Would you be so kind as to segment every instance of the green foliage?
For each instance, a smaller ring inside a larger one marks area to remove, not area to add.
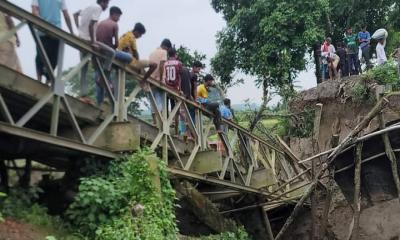
[[[359,104],[366,103],[371,103],[369,102],[373,101],[373,95],[370,91],[368,87],[365,83],[357,83],[352,89],[352,93],[351,93],[353,101],[356,103],[361,103]]]
[[[306,138],[311,136],[313,132],[314,127],[315,109],[314,109],[310,107],[305,107],[304,111],[300,113],[284,119],[282,122],[283,128],[287,130],[286,131],[285,135],[288,136],[293,137]]]
[[[215,73],[224,81],[232,81],[234,70],[240,70],[247,74],[257,77],[259,83],[264,89],[271,87],[280,88],[286,86],[293,90],[292,82],[299,71],[305,70],[306,65],[305,54],[315,42],[325,36],[320,24],[325,4],[323,0],[289,1],[279,1],[249,0],[241,1],[219,0],[212,0],[212,5],[217,12],[222,13],[227,22],[227,27],[217,35],[218,54],[212,59],[212,66]]]
[[[68,216],[73,224],[84,232],[83,233],[100,240],[128,239],[176,239],[176,227],[174,211],[174,205],[175,193],[170,184],[166,171],[166,166],[160,159],[159,164],[161,187],[161,192],[157,191],[153,181],[154,172],[150,171],[149,165],[146,160],[152,153],[146,149],[133,155],[120,160],[116,160],[111,163],[108,171],[104,174],[82,179],[79,189],[79,193],[74,202],[70,207],[68,211]],[[143,213],[137,216],[133,216],[134,208],[139,204],[144,206]]]
[[[19,220],[30,224],[36,227],[40,227],[41,229],[50,231],[53,234],[49,236],[45,239],[55,239],[56,237],[60,240],[80,240],[85,239],[80,236],[72,233],[73,232],[69,225],[65,224],[60,217],[51,216],[47,214],[47,209],[35,203],[38,198],[38,194],[41,190],[37,188],[32,188],[28,189],[12,189],[6,198],[0,199],[0,212],[2,212],[6,218],[18,219]]]
[[[177,50],[177,56],[184,66],[189,68],[192,66],[193,62],[198,61],[202,62],[206,59],[206,55],[202,53],[201,53],[196,50],[192,53],[188,48],[184,46],[180,46]]]
[[[238,232],[230,232],[222,233],[218,235],[215,235],[206,237],[202,237],[201,240],[233,240],[231,239],[240,240],[249,240],[251,239],[243,227],[240,228],[236,231]]]
[[[370,70],[368,72],[364,79],[367,80],[371,80],[377,82],[378,84],[385,85],[391,85],[394,90],[400,90],[400,82],[396,63],[392,61],[390,61],[385,64],[377,66]]]
[[[357,103],[361,103],[365,101],[365,100],[369,98],[369,92],[368,88],[365,84],[359,83],[357,83],[353,88],[351,94],[353,101]]]
[[[352,26],[356,33],[361,30],[362,25],[366,25],[371,34],[376,30],[383,27],[391,30],[389,36],[395,31],[399,31],[399,2],[396,0],[385,0],[377,1],[371,0],[359,1],[337,0],[327,0],[329,3],[329,7],[326,12],[329,16],[331,23],[329,24],[325,21],[321,23],[326,25],[326,33],[333,36],[333,42],[335,43],[343,40],[343,34],[347,26]],[[331,29],[327,26],[330,25]]]
[[[217,42],[218,52],[211,61],[214,73],[226,84],[232,82],[236,71],[240,71],[253,76],[257,78],[258,86],[267,89],[273,86],[286,102],[292,97],[290,92],[294,92],[293,81],[299,72],[304,70],[307,64],[305,55],[315,46],[321,44],[325,36],[332,36],[334,45],[343,40],[343,33],[348,26],[353,26],[355,34],[359,31],[362,25],[366,25],[371,34],[377,29],[383,27],[389,30],[388,47],[388,53],[400,46],[400,19],[399,15],[400,5],[397,0],[389,0],[375,1],[371,0],[359,1],[337,0],[308,0],[302,1],[288,0],[243,0],[239,1],[221,0],[211,0],[212,5],[216,12],[221,13],[227,22],[227,27],[217,34]]]
[[[3,215],[1,211],[0,212],[0,223],[4,221]],[[3,198],[7,196],[5,193],[1,192],[0,193],[0,198]]]

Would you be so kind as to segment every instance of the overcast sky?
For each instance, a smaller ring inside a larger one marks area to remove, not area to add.
[[[193,50],[197,50],[207,55],[207,65],[209,70],[209,61],[216,53],[216,44],[215,37],[217,32],[225,27],[225,22],[221,15],[217,14],[211,6],[210,1],[206,0],[137,0],[111,0],[110,6],[117,6],[121,8],[123,12],[119,25],[121,34],[132,29],[136,22],[141,22],[145,25],[147,32],[138,42],[139,54],[144,58],[148,56],[160,43],[163,38],[170,38],[175,46],[183,45]],[[35,46],[31,35],[26,27],[19,32],[21,40],[21,46],[18,51],[24,72],[31,76],[35,76],[34,58],[36,54]],[[249,99],[254,102],[261,102],[261,91],[255,87],[251,78],[247,78],[245,84],[233,88],[228,91],[228,96],[234,104],[241,103],[245,100]],[[316,85],[314,76],[312,70],[300,74],[296,84],[305,89],[312,87]],[[94,0],[87,0],[83,1],[73,0],[66,0],[71,17],[73,13],[97,1]],[[78,52],[67,47],[66,52],[65,67],[71,67],[77,64],[79,60]],[[31,10],[31,0],[9,0],[13,3],[29,11]],[[108,14],[108,10],[102,13],[101,19],[107,18]],[[66,29],[64,22],[63,29]]]

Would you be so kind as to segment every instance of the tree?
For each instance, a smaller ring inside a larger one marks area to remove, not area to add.
[[[305,70],[306,64],[305,55],[311,48],[313,43],[324,37],[324,30],[320,26],[321,20],[324,16],[324,11],[328,6],[325,0],[306,0],[302,1],[290,0],[276,0],[272,1],[260,0],[243,0],[239,1],[223,0],[212,0],[212,6],[217,12],[222,13],[228,25],[217,36],[218,53],[212,60],[213,71],[218,75],[222,82],[229,83],[233,81],[233,72],[237,70],[256,77],[256,82],[263,90],[263,103],[251,126],[255,126],[258,117],[262,115],[270,98],[269,89],[274,88],[278,90],[282,88],[288,88],[293,90],[293,80],[300,71]]]
[[[198,61],[202,62],[206,59],[206,55],[202,53],[201,53],[196,50],[192,53],[188,48],[182,45],[177,50],[177,56],[184,66],[189,68],[192,66],[193,62]]]
[[[332,29],[326,29],[326,34],[333,37],[334,42],[342,41],[344,32],[347,27],[354,27],[357,33],[363,25],[366,25],[369,31],[374,31],[380,28],[392,29],[394,27],[396,28],[392,30],[398,30],[399,18],[398,14],[399,10],[399,0],[384,0],[378,1],[372,0],[358,1],[338,0],[340,1],[329,0],[329,18],[331,22]]]

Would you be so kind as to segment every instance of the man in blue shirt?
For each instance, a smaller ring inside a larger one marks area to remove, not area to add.
[[[358,39],[360,44],[359,47],[362,52],[362,56],[364,59],[366,63],[367,67],[367,69],[371,68],[370,55],[369,50],[370,46],[370,42],[371,38],[370,33],[365,29],[368,27],[364,26],[363,25],[362,32],[361,30],[358,34]]]
[[[65,1],[66,0],[32,0],[32,14],[36,15],[49,23],[61,29],[61,12],[62,12],[66,23],[71,34],[73,34],[73,30],[70,18]],[[59,45],[59,40],[49,35],[40,32],[39,34],[42,43],[50,62],[52,69],[50,70],[46,69],[42,58],[39,53],[39,50],[37,50],[36,63],[37,76],[39,81],[41,81],[42,76],[45,75],[48,83],[49,79],[49,73],[55,69],[57,65]]]
[[[227,98],[225,98],[222,105],[219,106],[219,110],[222,118],[223,118],[230,121],[233,119],[233,115],[230,107],[231,103],[231,100]],[[225,133],[229,132],[228,131],[228,126],[226,125],[222,125],[222,131]]]

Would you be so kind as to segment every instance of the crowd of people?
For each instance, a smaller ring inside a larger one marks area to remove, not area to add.
[[[215,85],[213,75],[206,74],[201,84],[199,80],[199,74],[203,67],[202,63],[198,61],[193,62],[191,69],[184,67],[179,59],[171,41],[167,38],[161,41],[161,45],[154,50],[147,59],[140,57],[136,41],[146,33],[146,27],[141,23],[136,23],[133,29],[120,36],[118,23],[123,13],[119,7],[113,6],[109,8],[109,16],[104,20],[100,21],[101,14],[108,9],[109,0],[96,0],[96,2],[73,14],[74,22],[78,31],[78,36],[95,50],[100,52],[106,57],[99,61],[94,61],[95,76],[93,80],[96,86],[96,103],[99,107],[103,102],[106,95],[105,85],[102,80],[107,79],[116,97],[117,91],[117,82],[111,62],[116,59],[135,71],[142,73],[141,86],[148,91],[147,81],[150,77],[189,100],[193,101],[211,111],[214,115],[213,121],[218,132],[222,132],[227,129],[221,123],[221,117],[232,120],[232,112],[229,99],[225,99],[224,103],[214,102],[209,99],[209,88]],[[72,23],[65,0],[32,0],[32,13],[57,27],[61,28],[61,16],[63,15],[70,33],[74,34]],[[44,33],[39,32],[39,36],[53,70],[57,67],[59,45],[60,41],[56,38]],[[191,137],[185,129],[190,119],[195,124],[195,107],[189,107],[189,119],[185,116],[183,108],[179,110],[175,122],[176,134]],[[87,79],[88,64],[81,68],[80,81],[80,101],[94,104],[88,96],[88,84],[91,79]],[[51,80],[48,70],[43,62],[43,57],[38,49],[36,60],[37,80],[42,81],[43,75],[49,85]],[[153,86],[152,91],[156,103],[152,110],[154,123],[156,123],[156,111],[162,111],[164,104],[163,93],[157,88]],[[169,112],[175,108],[176,104],[174,98],[168,97]],[[86,59],[89,53],[81,52],[81,60]]]
[[[362,71],[361,66],[361,62],[365,62],[366,69],[370,69],[372,66],[370,56],[371,41],[373,38],[365,25],[357,34],[353,33],[353,29],[351,27],[347,28],[342,40],[337,43],[337,49],[333,46],[331,37],[327,37],[324,42],[318,50],[317,56],[319,57],[320,71],[322,81],[329,79],[333,79],[337,77],[356,75],[360,74]],[[374,39],[377,41],[376,50],[376,59],[378,65],[386,64],[387,60],[385,49],[387,31],[386,34],[380,34]]]

